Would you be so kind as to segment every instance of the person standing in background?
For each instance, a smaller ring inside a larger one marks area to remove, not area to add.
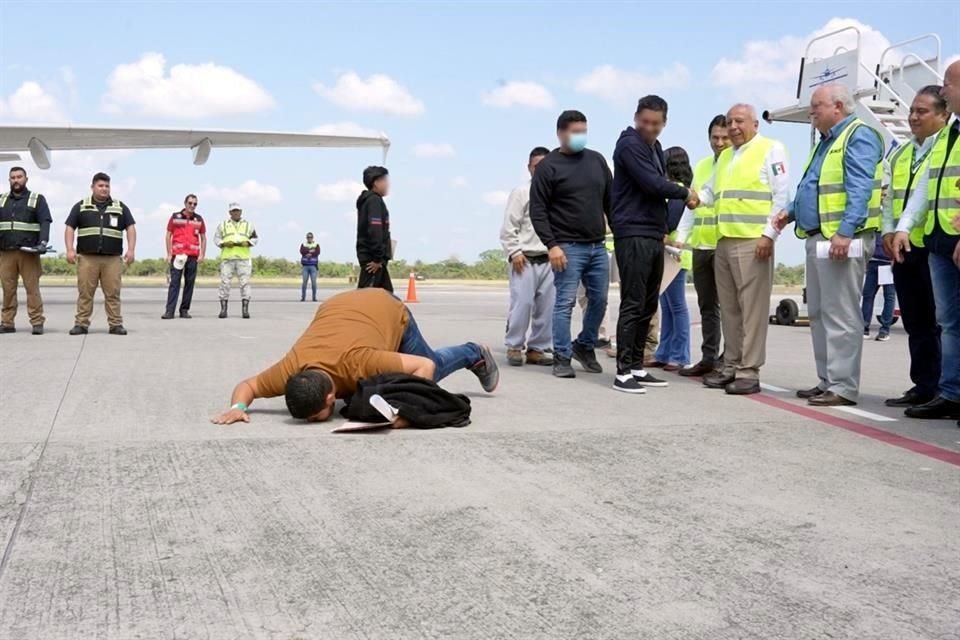
[[[306,241],[300,246],[302,273],[301,302],[305,301],[307,284],[309,279],[312,289],[312,301],[317,302],[317,278],[318,264],[320,253],[320,247],[314,240],[314,236],[312,232],[308,232],[306,236]]]
[[[206,248],[206,229],[204,220],[196,211],[198,200],[197,195],[189,194],[184,201],[184,208],[179,212],[172,214],[167,226],[165,241],[167,262],[170,266],[168,292],[166,307],[161,319],[173,319],[175,310],[181,287],[181,276],[183,279],[183,296],[180,308],[180,318],[191,319],[190,310],[199,263],[204,260]]]
[[[870,335],[870,328],[872,321],[875,298],[878,291],[882,285],[884,304],[879,320],[880,325],[876,341],[884,342],[890,340],[890,329],[893,319],[896,295],[894,284],[890,282],[879,285],[880,268],[891,269],[891,259],[886,256],[881,235],[877,234],[874,252],[867,266],[862,295],[862,309],[864,324],[864,339],[868,339]]]
[[[215,244],[221,248],[220,283],[219,295],[221,310],[218,318],[227,318],[231,281],[234,274],[238,277],[241,285],[242,317],[248,320],[251,291],[250,281],[252,270],[251,249],[258,241],[258,233],[249,221],[242,219],[242,207],[237,203],[231,203],[228,208],[230,217],[218,226],[215,236]]]
[[[357,230],[356,251],[361,270],[358,280],[358,288],[376,287],[384,289],[392,293],[393,287],[388,268],[388,263],[392,258],[392,243],[390,231],[390,217],[384,199],[388,194],[390,186],[388,169],[380,166],[370,166],[363,171],[363,182],[365,189],[360,195],[356,203],[357,209]]]

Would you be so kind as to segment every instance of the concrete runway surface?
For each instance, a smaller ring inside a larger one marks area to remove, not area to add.
[[[808,328],[771,327],[764,395],[736,399],[667,373],[671,386],[636,397],[611,391],[613,360],[601,358],[606,373],[555,381],[547,368],[503,368],[500,390],[488,397],[470,373],[459,372],[444,384],[473,398],[473,424],[465,429],[331,435],[330,424],[301,424],[288,418],[282,400],[256,402],[251,424],[217,428],[207,419],[227,406],[233,384],[277,360],[306,326],[315,307],[298,301],[299,291],[256,288],[251,320],[241,320],[237,301],[228,320],[217,320],[216,290],[198,289],[192,320],[161,321],[162,289],[124,290],[125,337],[109,336],[99,300],[90,336],[71,338],[75,291],[47,288],[47,336],[31,337],[22,307],[19,334],[0,336],[0,527],[4,540],[0,579],[0,638],[216,638],[417,638],[884,639],[960,639],[960,429],[952,422],[920,423],[882,406],[882,399],[908,387],[906,337],[898,324],[889,343],[865,343],[863,399],[854,411],[810,410],[791,393],[816,382]],[[414,312],[431,344],[486,341],[501,359],[506,297],[504,289],[422,287]],[[699,354],[699,327],[693,327],[695,355]]]

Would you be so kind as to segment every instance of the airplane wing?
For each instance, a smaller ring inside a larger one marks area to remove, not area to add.
[[[201,165],[206,162],[213,148],[241,148],[246,147],[269,148],[336,148],[381,147],[385,156],[390,144],[387,136],[347,136],[272,132],[162,129],[43,126],[14,126],[0,125],[0,152],[28,150],[37,166],[42,169],[49,169],[51,162],[51,151],[58,150],[151,149],[189,148],[193,151],[193,164]]]

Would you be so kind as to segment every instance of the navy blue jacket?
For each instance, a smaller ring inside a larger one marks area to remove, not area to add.
[[[614,175],[611,193],[610,225],[615,238],[642,237],[661,239],[667,234],[667,199],[687,200],[688,192],[686,188],[671,181],[665,175],[666,164],[662,148],[658,140],[654,145],[647,144],[633,127],[623,131],[616,145],[613,157],[614,165]]]

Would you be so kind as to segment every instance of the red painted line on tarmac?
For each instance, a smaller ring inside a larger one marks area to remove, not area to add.
[[[908,438],[873,427],[841,418],[836,416],[792,403],[762,393],[747,396],[749,399],[845,430],[894,446],[950,464],[960,467],[960,452],[953,451],[920,441]]]

